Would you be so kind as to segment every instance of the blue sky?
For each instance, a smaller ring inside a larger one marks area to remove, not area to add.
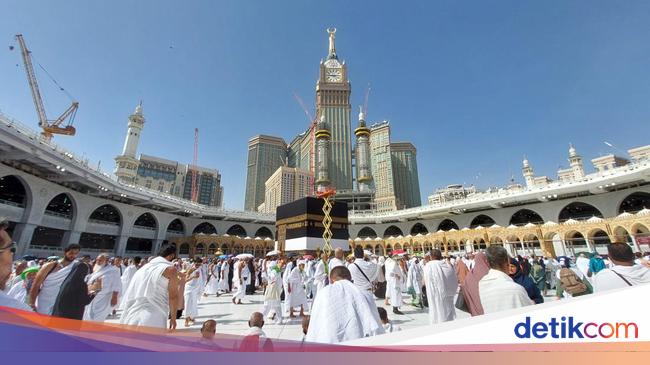
[[[221,170],[227,208],[243,208],[248,138],[258,133],[277,135],[289,140],[307,127],[307,120],[292,94],[297,92],[313,110],[319,60],[327,54],[327,26],[337,26],[337,52],[348,63],[355,107],[362,103],[366,84],[372,85],[367,118],[371,121],[390,120],[393,141],[409,140],[417,146],[422,200],[436,188],[453,183],[475,184],[483,188],[507,183],[512,174],[521,182],[521,158],[526,154],[538,175],[555,177],[558,166],[565,166],[569,141],[573,143],[586,160],[614,151],[602,142],[606,140],[623,150],[649,143],[650,95],[650,1],[570,1],[318,1],[49,1],[9,0],[0,5],[0,110],[37,129],[37,119],[19,53],[8,49],[16,33],[22,32],[35,58],[80,102],[75,137],[56,136],[55,141],[112,171],[114,157],[121,152],[128,116],[142,98],[147,121],[138,152],[189,162],[193,154],[193,128],[200,128],[199,164]],[[55,117],[68,107],[70,101],[36,67],[49,117]]]

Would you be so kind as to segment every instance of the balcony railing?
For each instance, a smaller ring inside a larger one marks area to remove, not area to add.
[[[57,212],[46,210],[45,210],[44,214],[49,216],[53,216],[63,218],[69,220],[73,217],[69,214],[68,214]]]
[[[101,225],[111,226],[115,226],[119,227],[120,225],[120,223],[111,222],[100,220],[92,219],[88,219],[88,222],[91,223]]]
[[[0,199],[0,204],[8,205],[21,208],[23,208],[26,206],[22,203],[18,203],[2,199]]]
[[[150,231],[156,231],[157,229],[158,228],[145,226],[138,225],[134,225],[133,228],[145,230]]]

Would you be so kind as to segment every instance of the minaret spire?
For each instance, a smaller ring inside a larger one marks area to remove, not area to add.
[[[331,27],[327,29],[327,31],[329,35],[329,42],[328,59],[337,59],[335,44],[335,38],[336,28],[332,27]]]

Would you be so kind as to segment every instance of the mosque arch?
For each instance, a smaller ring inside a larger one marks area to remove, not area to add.
[[[225,243],[223,243],[220,248],[220,251],[225,255],[230,254],[230,251],[228,245]]]
[[[618,214],[625,212],[631,213],[635,213],[645,208],[650,210],[650,193],[642,192],[635,192],[625,197],[619,206],[618,210]]]
[[[269,238],[274,239],[273,234],[269,228],[265,227],[262,227],[258,229],[255,234],[255,237],[265,238]]]
[[[181,220],[177,218],[170,222],[167,227],[167,232],[168,234],[173,233],[173,234],[184,235],[185,233],[185,227],[182,221]]]
[[[205,253],[205,247],[203,243],[198,243],[195,248],[195,250],[194,254],[197,256],[203,256]]]
[[[192,234],[194,235],[197,234],[203,234],[208,235],[213,234],[217,234],[217,230],[216,230],[215,226],[208,222],[203,222],[195,227]]]
[[[510,220],[509,225],[523,226],[529,223],[536,224],[543,224],[544,222],[543,218],[536,212],[532,210],[528,209],[520,209],[511,216]]]
[[[456,222],[450,219],[443,219],[438,226],[438,230],[447,231],[451,230],[452,229],[458,230],[460,229]]]
[[[242,237],[242,238],[247,236],[247,232],[246,231],[241,225],[237,224],[235,224],[228,229],[226,233],[229,235],[233,236]]]
[[[376,233],[372,228],[368,227],[363,227],[359,232],[357,235],[358,238],[363,238],[361,239],[369,238],[373,239],[377,238],[377,234]]]
[[[403,236],[402,230],[398,227],[394,225],[390,225],[384,232],[384,238],[391,237]]]
[[[606,253],[606,246],[610,244],[611,240],[608,234],[604,230],[600,229],[595,229],[588,233],[588,236],[597,252]]]
[[[118,209],[114,206],[110,204],[104,204],[93,210],[89,217],[89,221],[92,221],[105,224],[121,225],[122,221],[122,216]]]
[[[190,251],[190,247],[188,243],[182,243],[179,247],[179,255],[189,255]]]
[[[57,216],[62,217],[68,219],[73,219],[76,212],[75,202],[69,194],[65,193],[61,193],[52,198],[48,204],[45,209],[45,214]]]
[[[210,243],[208,249],[208,255],[215,255],[215,253],[217,250],[217,245],[214,243]]]
[[[592,217],[596,217],[603,218],[603,214],[597,208],[592,205],[586,203],[580,202],[574,202],[565,206],[560,212],[558,218],[558,222],[564,222],[570,219],[577,220],[586,220]]]
[[[481,214],[477,216],[471,221],[469,228],[473,229],[479,227],[489,227],[495,224],[495,220],[490,217],[486,215],[482,214]]]
[[[29,188],[27,183],[20,177],[13,175],[7,175],[0,178],[0,204],[7,204],[25,208],[28,206],[29,200]]]
[[[428,234],[428,230],[423,224],[418,222],[419,223],[414,224],[410,231],[411,236],[415,236],[419,234],[425,235]]]
[[[156,230],[158,225],[157,220],[154,215],[148,212],[146,212],[137,217],[136,221],[135,219],[134,225],[135,227]]]
[[[575,231],[571,231],[566,234],[564,240],[567,247],[573,256],[581,252],[589,252],[591,251],[587,242],[584,236],[581,232]]]

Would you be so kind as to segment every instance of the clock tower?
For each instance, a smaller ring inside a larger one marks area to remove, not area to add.
[[[351,107],[350,100],[351,88],[347,72],[347,65],[343,62],[339,61],[335,46],[335,28],[326,29],[329,35],[329,51],[326,60],[320,60],[320,73],[316,88],[316,105],[317,113],[326,120],[331,134],[329,159],[329,178],[332,187],[338,190],[352,190],[353,186],[351,135]]]

